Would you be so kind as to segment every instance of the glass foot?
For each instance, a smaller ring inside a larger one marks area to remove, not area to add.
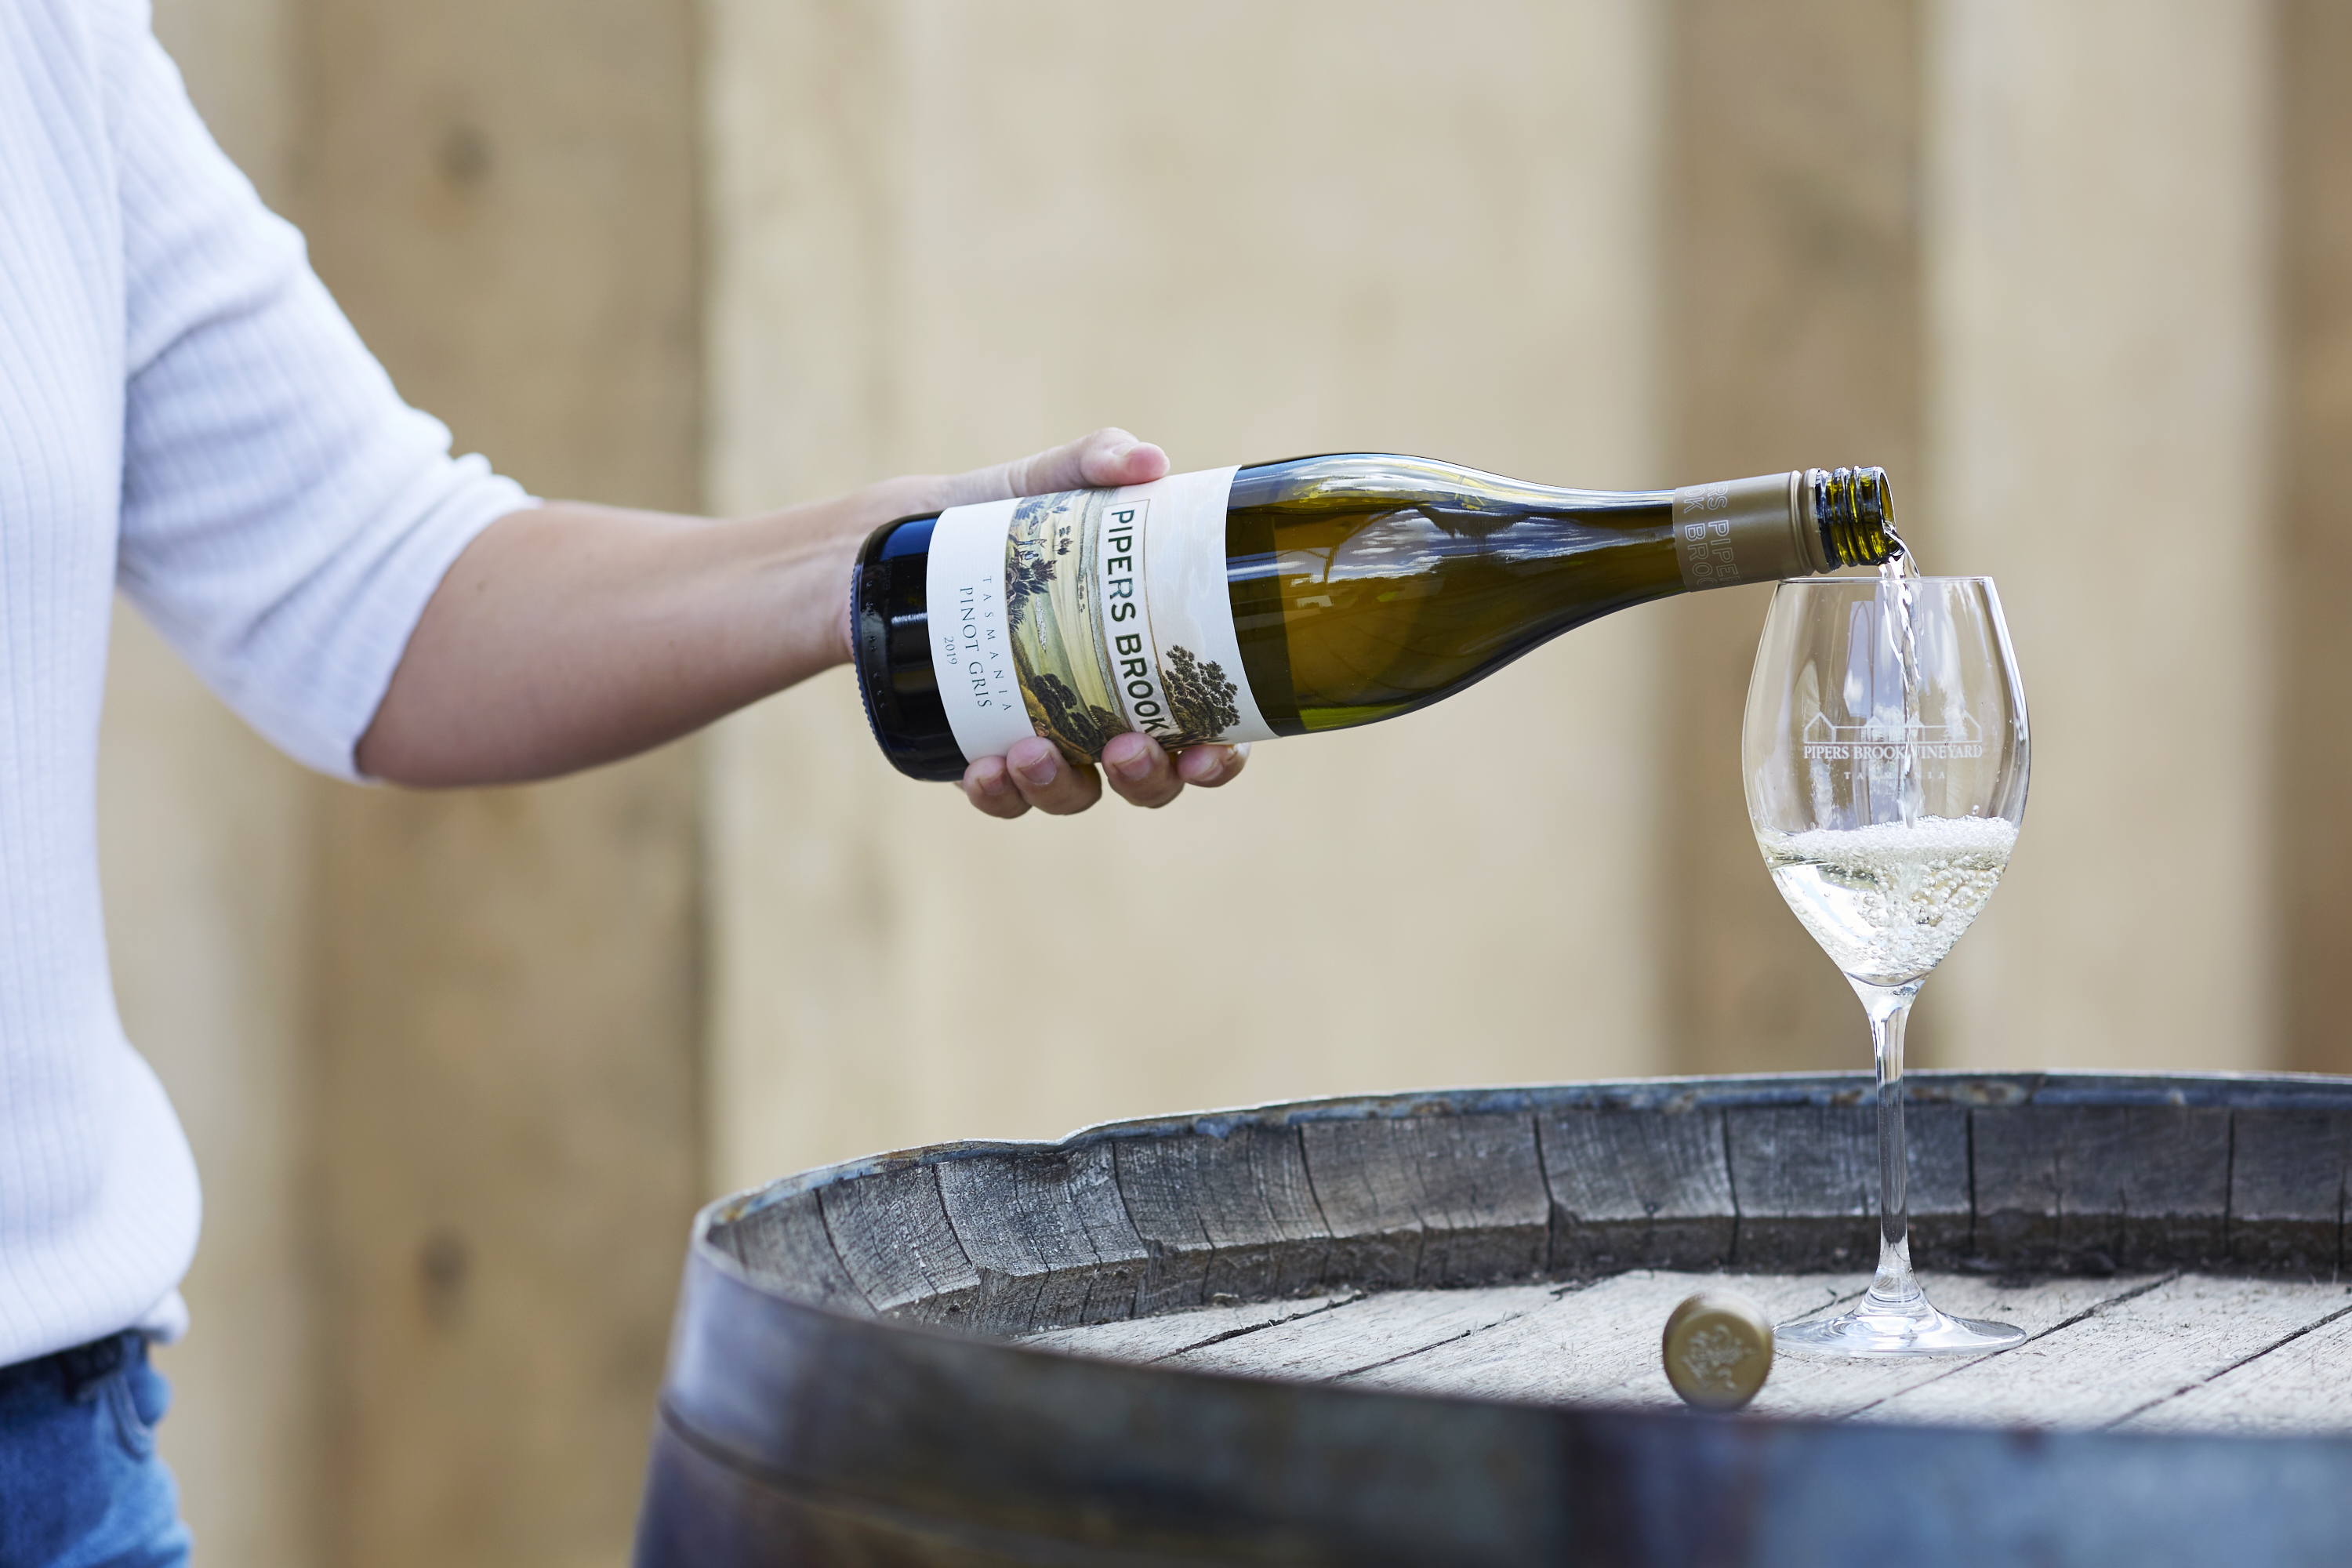
[[[1906,1299],[1883,1297],[1874,1289],[1850,1310],[1832,1318],[1805,1320],[1775,1328],[1775,1349],[1800,1355],[1831,1357],[1979,1354],[2009,1349],[2025,1342],[2025,1331],[2010,1325],[1947,1315],[1916,1293]]]

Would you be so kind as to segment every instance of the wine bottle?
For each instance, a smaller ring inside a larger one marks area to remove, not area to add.
[[[1031,733],[1052,739],[1071,759],[1095,759],[1116,734],[1139,729],[1169,746],[1306,733],[1393,718],[1459,691],[1548,639],[1617,609],[1688,591],[1878,564],[1902,551],[1881,469],[1803,470],[1666,490],[1607,493],[1528,484],[1438,461],[1381,454],[1338,454],[1169,477],[1150,484],[975,504],[900,520],[877,530],[861,551],[851,585],[858,684],[878,743],[901,773],[944,780]]]

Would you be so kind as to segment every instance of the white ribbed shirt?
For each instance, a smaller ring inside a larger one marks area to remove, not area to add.
[[[312,767],[344,777],[424,605],[458,552],[488,521],[531,502],[478,458],[451,459],[446,427],[404,405],[309,268],[299,235],[271,215],[210,139],[150,29],[144,0],[0,0],[0,1365],[137,1325],[168,1334],[182,1316],[175,1289],[196,1244],[200,1200],[190,1151],[158,1080],[124,1037],[113,1000],[100,900],[94,816],[95,765],[110,614],[119,586],[210,685],[269,741]]]

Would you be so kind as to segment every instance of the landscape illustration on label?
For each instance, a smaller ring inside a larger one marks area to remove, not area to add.
[[[1118,733],[1139,730],[1171,748],[1215,738],[1238,722],[1235,684],[1221,666],[1180,645],[1158,645],[1140,564],[1150,500],[1096,490],[1066,492],[1023,500],[1013,513],[1006,538],[1006,613],[1022,692],[1035,730],[1074,756],[1094,758]]]

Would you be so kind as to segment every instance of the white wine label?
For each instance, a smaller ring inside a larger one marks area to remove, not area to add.
[[[1023,700],[1004,605],[1006,531],[1015,502],[1007,500],[949,509],[935,523],[927,559],[926,605],[937,681],[952,733],[967,760],[1001,754],[1016,741],[1035,732]]]
[[[1127,727],[1166,738],[1174,734],[1176,722],[1170,704],[1142,584],[1145,580],[1144,541],[1153,497],[1139,495],[1112,500],[1103,510],[1094,557],[1096,584],[1110,662],[1109,680],[1128,721]]]
[[[1266,724],[1249,689],[1234,621],[1227,574],[1226,521],[1234,467],[1171,477],[1135,491],[1160,491],[1144,543],[1152,638],[1172,717],[1176,744],[1205,740],[1241,742],[1272,738],[1276,732]],[[1167,742],[1165,734],[1139,720],[1136,725]]]
[[[1209,740],[1241,741],[1272,736],[1247,689],[1226,584],[1224,525],[1234,468],[1108,490],[1079,490],[949,510],[934,527],[928,579],[936,672],[953,732],[968,759],[998,753],[1028,732],[1046,736],[1073,755],[1094,759],[1117,734],[1139,730],[1171,747]],[[991,609],[979,582],[991,544],[1002,573],[1001,609]],[[1018,697],[1017,707],[1005,699],[1007,677]]]

